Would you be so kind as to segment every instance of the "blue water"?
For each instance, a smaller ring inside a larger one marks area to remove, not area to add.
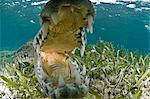
[[[97,13],[97,14],[94,26],[94,34],[88,34],[88,43],[92,43],[93,44],[97,42],[100,39],[111,42],[116,46],[118,45],[123,47],[131,51],[139,50],[142,53],[146,53],[150,52],[150,29],[149,31],[150,25],[150,10],[137,10],[129,8],[128,9],[125,5],[107,4],[99,4],[101,5],[96,5]],[[12,4],[11,0],[5,0],[1,3],[0,14],[1,23],[0,26],[0,50],[14,50],[16,49],[24,43],[32,39],[40,28],[39,23],[39,14],[43,5],[31,6],[31,2],[24,2],[14,3],[13,5],[9,5]]]
[[[150,52],[150,30],[149,30],[144,26],[148,24],[150,27],[150,10],[148,11],[135,11],[135,10],[122,5],[116,5],[104,4],[101,6],[97,6],[97,15],[95,23],[94,30],[95,34],[93,35],[88,36],[88,41],[94,43],[98,38],[103,39],[103,40],[112,42],[116,45],[119,45],[123,47],[132,51],[138,50],[143,53],[147,53]]]

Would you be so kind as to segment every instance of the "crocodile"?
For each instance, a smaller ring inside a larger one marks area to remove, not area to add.
[[[72,56],[75,50],[78,49],[80,50],[81,58],[84,54],[85,47],[86,41],[86,33],[90,32],[93,33],[93,25],[96,13],[95,8],[91,1],[87,0],[49,0],[45,5],[42,10],[40,14],[40,23],[41,27],[37,34],[35,36],[33,40],[34,41],[29,42],[23,46],[16,52],[15,53],[14,57],[15,55],[14,61],[19,60],[34,61],[34,67],[36,76],[39,82],[45,91],[45,93],[53,99],[67,98],[71,99],[72,98],[81,98],[85,97],[88,92],[89,80],[90,80],[86,75],[86,67],[83,67],[83,70],[82,75],[78,70],[78,66],[74,60],[73,61]]]

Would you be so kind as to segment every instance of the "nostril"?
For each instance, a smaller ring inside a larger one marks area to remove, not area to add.
[[[83,30],[83,27],[80,27],[80,30]]]
[[[83,20],[86,20],[86,18],[83,18]]]

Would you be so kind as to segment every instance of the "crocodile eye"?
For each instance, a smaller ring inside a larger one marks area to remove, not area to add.
[[[83,18],[83,20],[86,20],[86,18]]]

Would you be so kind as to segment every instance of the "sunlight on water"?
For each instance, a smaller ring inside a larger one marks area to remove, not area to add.
[[[115,2],[117,0],[92,0],[92,2],[102,2],[98,5],[96,5],[97,13],[94,29],[94,34],[92,35],[88,35],[88,43],[95,43],[100,39],[112,42],[117,46],[118,45],[123,47],[129,50],[134,50],[132,51],[138,50],[143,53],[146,52],[146,53],[150,51],[149,40],[150,36],[150,32],[149,27],[150,27],[149,14],[150,14],[149,10],[150,10],[148,2],[143,2],[135,3],[131,3],[125,2],[126,0],[123,2],[119,1]],[[39,28],[39,14],[43,5],[48,1],[36,1],[26,0],[18,1],[14,2],[10,0],[6,1],[4,0],[3,7],[1,11],[1,43],[0,50],[12,50],[16,49],[24,43],[28,41],[33,39],[34,36],[37,32]],[[102,3],[103,2],[108,3],[106,4]],[[109,3],[107,2],[112,3],[114,4],[108,4]]]

